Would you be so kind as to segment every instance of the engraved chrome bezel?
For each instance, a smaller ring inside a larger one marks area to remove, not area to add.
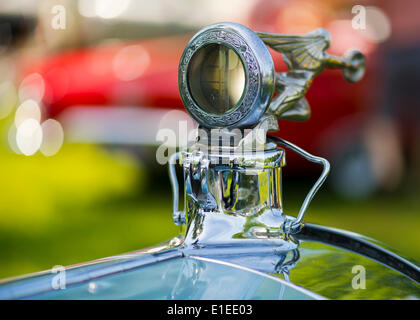
[[[197,122],[204,127],[209,128],[225,127],[234,128],[249,128],[256,124],[265,112],[274,93],[275,81],[274,63],[270,54],[267,48],[260,38],[251,30],[241,25],[233,23],[219,23],[207,27],[198,32],[190,41],[186,47],[180,60],[178,77],[179,89],[181,97],[186,109]],[[196,52],[202,48],[211,44],[219,44],[224,45],[232,49],[241,59],[245,72],[245,88],[240,101],[233,110],[223,114],[215,114],[204,111],[196,102],[191,94],[188,82],[188,70],[191,60]]]

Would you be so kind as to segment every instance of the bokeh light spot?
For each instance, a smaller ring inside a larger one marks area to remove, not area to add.
[[[366,36],[371,40],[378,42],[382,42],[386,40],[390,37],[391,33],[391,24],[389,19],[385,12],[379,8],[374,6],[370,6],[366,8]]]
[[[39,105],[35,100],[30,99],[25,101],[20,105],[16,111],[15,116],[15,123],[16,127],[19,127],[21,123],[28,119],[33,119],[37,121],[38,122],[40,122],[41,116],[41,111]]]
[[[7,81],[0,84],[0,119],[7,117],[11,112],[15,106],[17,101],[17,96],[16,89],[12,82],[11,81]]]
[[[42,129],[38,121],[34,119],[25,119],[17,128],[16,139],[17,145],[19,149],[23,154],[28,156],[32,155],[37,152],[41,145],[42,141]]]
[[[123,48],[117,52],[113,61],[113,70],[116,77],[121,80],[126,81],[130,81],[135,79],[141,76],[150,64],[150,57],[147,51],[140,45],[131,45]]]
[[[43,137],[40,149],[41,153],[47,156],[52,156],[56,154],[60,149],[63,143],[64,137],[64,132],[62,127],[60,123],[53,119],[49,119],[45,121],[41,124]]]
[[[30,99],[40,102],[44,96],[45,90],[45,85],[44,80],[41,75],[37,73],[33,73],[25,77],[22,81],[19,87],[19,97],[21,102],[25,100]]]
[[[81,15],[89,18],[97,16],[105,19],[109,19],[117,17],[123,13],[128,7],[130,3],[130,0],[79,0],[78,3],[78,10]]]

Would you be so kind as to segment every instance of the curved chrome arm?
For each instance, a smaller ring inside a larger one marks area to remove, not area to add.
[[[176,162],[178,161],[180,157],[180,153],[179,152],[171,155],[169,159],[169,173],[173,194],[173,220],[176,225],[180,225],[185,224],[185,212],[183,211],[179,211],[179,186],[176,174],[175,167]]]
[[[272,136],[268,136],[271,140],[278,144],[283,146],[295,152],[303,157],[309,161],[323,165],[323,170],[320,176],[307,195],[299,211],[298,215],[295,219],[288,222],[285,226],[285,231],[292,233],[299,231],[300,228],[307,209],[311,201],[316,193],[322,185],[326,179],[330,171],[330,163],[326,159],[312,155],[302,149],[291,143],[283,139],[276,137]]]

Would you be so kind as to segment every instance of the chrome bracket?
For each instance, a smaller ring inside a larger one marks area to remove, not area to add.
[[[302,205],[296,218],[291,220],[287,220],[284,226],[284,233],[297,233],[300,229],[308,207],[316,193],[325,181],[330,171],[330,165],[329,161],[321,157],[315,156],[309,153],[295,145],[281,138],[276,137],[272,136],[268,136],[272,141],[295,152],[309,161],[315,163],[323,165],[323,170],[320,176],[308,193],[304,200]]]
[[[180,152],[175,153],[170,156],[169,160],[169,175],[172,188],[173,196],[173,212],[172,210],[173,222],[177,225],[185,225],[186,223],[185,212],[181,210],[179,210],[179,186],[176,174],[175,166],[177,161],[179,161],[180,157]]]

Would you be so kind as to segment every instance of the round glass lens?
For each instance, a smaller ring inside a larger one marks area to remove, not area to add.
[[[196,102],[204,111],[214,114],[224,114],[235,109],[240,101],[245,88],[245,69],[241,60],[235,51],[226,46],[218,44],[211,44],[201,48],[195,53],[190,62],[188,69],[188,83],[191,94]]]

